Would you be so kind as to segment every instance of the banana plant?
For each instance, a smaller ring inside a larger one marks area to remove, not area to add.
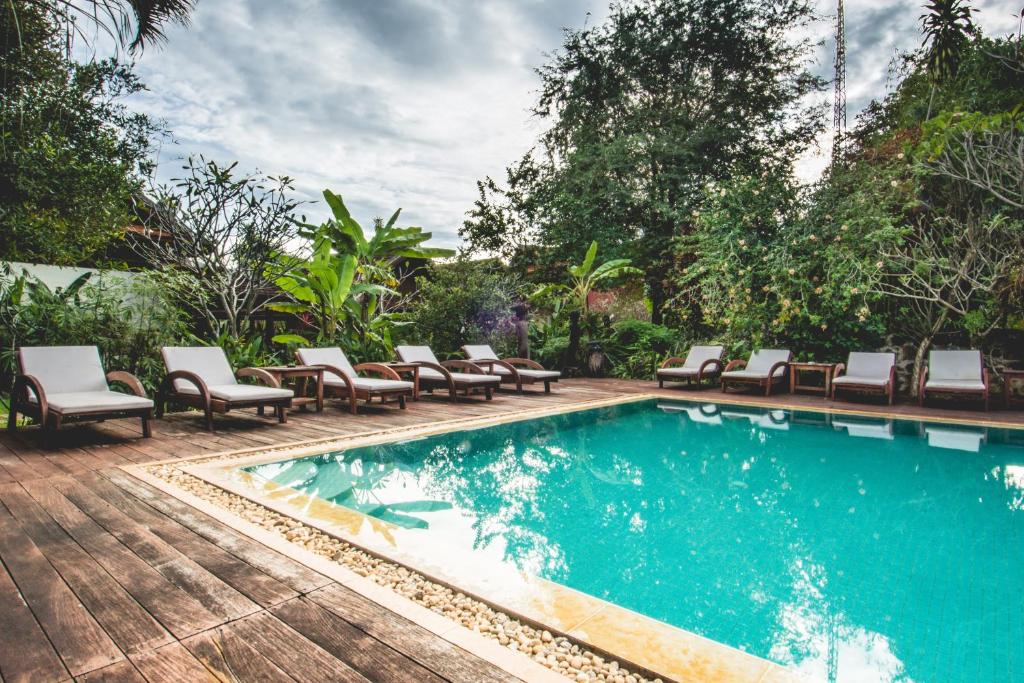
[[[558,283],[544,285],[533,294],[533,299],[552,294],[563,294],[575,308],[583,314],[589,313],[589,295],[600,283],[628,275],[642,274],[641,269],[631,266],[631,259],[613,259],[595,266],[598,244],[593,240],[581,264],[569,266],[568,271],[570,278],[570,285]]]

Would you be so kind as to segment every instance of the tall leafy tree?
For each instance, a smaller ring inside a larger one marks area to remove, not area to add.
[[[38,6],[21,0],[0,7],[0,236],[0,259],[72,264],[90,261],[128,223],[132,199],[150,169],[150,142],[158,127],[146,116],[129,111],[122,103],[124,97],[144,88],[129,68],[113,60],[80,64],[68,59],[58,28]]]
[[[196,0],[21,0],[23,4],[33,11],[44,14],[53,22],[62,26],[67,33],[88,40],[91,36],[85,27],[90,26],[109,36],[133,52],[141,51],[145,46],[165,39],[164,29],[168,23],[187,24]],[[17,15],[17,3],[8,3]]]
[[[813,46],[809,41],[790,38],[813,17],[806,0],[761,1],[757,0],[648,0],[613,5],[608,20],[600,26],[567,32],[563,46],[539,72],[542,90],[534,113],[549,124],[533,161],[539,168],[539,186],[532,190],[541,201],[535,233],[554,259],[580,255],[595,238],[616,256],[631,257],[644,270],[657,321],[665,299],[664,278],[673,236],[690,231],[705,184],[737,173],[758,171],[764,158],[791,159],[807,145],[823,122],[816,108],[801,106],[823,83],[807,70]],[[473,245],[500,227],[480,203],[462,231]]]

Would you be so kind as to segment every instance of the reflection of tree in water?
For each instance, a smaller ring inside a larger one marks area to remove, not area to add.
[[[1017,604],[1024,585],[1020,501],[1024,478],[1022,451],[988,443],[979,454],[933,448],[898,422],[894,440],[855,438],[824,424],[808,425],[781,419],[759,424],[760,418],[727,417],[718,424],[690,421],[684,413],[662,413],[646,403],[567,415],[350,452],[374,464],[354,485],[372,490],[388,472],[413,479],[424,498],[447,502],[471,518],[475,547],[502,544],[507,560],[524,569],[763,656],[787,662],[818,660],[831,653],[870,648],[889,655],[872,673],[885,680],[933,680],[939,663],[970,656],[970,648],[940,647],[959,638],[977,646],[982,619]],[[1008,615],[990,647],[1009,652],[1023,635],[1020,620]]]
[[[416,479],[415,464],[409,460],[394,460],[386,461],[382,458],[365,458],[364,449],[307,458],[286,463],[284,469],[274,472],[275,464],[253,468],[254,472],[275,482],[405,528],[428,528],[430,523],[411,513],[424,513],[452,508],[449,502],[441,500],[384,501],[379,495],[387,481],[402,477]]]

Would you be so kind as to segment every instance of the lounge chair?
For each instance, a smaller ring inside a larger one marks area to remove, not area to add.
[[[730,361],[721,374],[721,388],[724,393],[727,389],[729,384],[736,385],[748,385],[753,384],[764,389],[766,396],[771,394],[773,385],[785,382],[788,366],[792,356],[792,352],[788,350],[778,350],[767,349],[754,351],[748,362],[741,359]]]
[[[34,419],[46,430],[57,430],[69,418],[76,420],[101,420],[111,418],[137,417],[141,419],[143,437],[150,437],[154,405],[137,378],[127,372],[120,371],[104,372],[98,348],[94,346],[41,346],[18,348],[19,373],[15,378],[8,418],[8,429],[16,430],[18,412]],[[132,390],[132,395],[110,390],[112,382],[123,385]]]
[[[942,351],[932,350],[929,355],[928,365],[922,369],[919,381],[918,394],[919,405],[923,406],[928,395],[939,394],[977,396],[983,400],[985,410],[989,410],[989,380],[982,353],[978,350],[948,350]]]
[[[671,357],[665,360],[656,372],[659,388],[663,388],[666,381],[679,382],[685,380],[689,387],[695,379],[699,389],[704,378],[710,378],[713,382],[721,373],[723,369],[722,359],[725,352],[724,346],[692,346],[685,358]]]
[[[371,363],[363,363],[353,367],[340,347],[328,348],[301,348],[296,350],[296,358],[301,365],[324,366],[324,395],[348,399],[350,412],[357,415],[357,403],[360,398],[369,402],[375,397],[379,397],[382,403],[391,398],[396,398],[401,409],[406,409],[406,399],[414,396],[414,383],[404,380],[392,369],[383,364]],[[379,378],[360,377],[358,372],[370,372],[378,374]]]
[[[490,374],[499,376],[503,384],[515,384],[517,392],[523,393],[523,384],[531,384],[543,382],[546,394],[551,392],[550,386],[552,382],[559,382],[560,372],[548,370],[535,361],[523,358],[509,358],[499,359],[497,355],[489,345],[463,345],[462,351],[471,362],[488,361]],[[487,368],[487,364],[481,366]]]
[[[275,410],[280,423],[287,422],[287,411],[294,395],[291,390],[282,388],[276,378],[268,372],[259,368],[243,368],[233,373],[222,347],[163,347],[161,353],[168,373],[161,387],[157,402],[157,415],[161,418],[167,401],[188,405],[203,410],[207,430],[213,431],[213,412],[226,413],[233,409],[249,407],[256,407],[261,415],[267,405]],[[236,378],[253,377],[266,386],[238,383]]]
[[[846,364],[838,363],[832,382],[832,400],[836,399],[837,392],[841,389],[880,393],[887,397],[889,405],[893,405],[895,392],[895,373],[896,355],[890,352],[850,352]]]
[[[448,390],[450,401],[457,402],[457,393],[460,389],[468,396],[471,391],[479,389],[484,390],[486,400],[492,400],[492,391],[499,386],[501,381],[499,376],[489,374],[479,366],[467,360],[452,360],[439,362],[428,346],[397,346],[396,351],[401,361],[420,365],[419,377],[420,387],[432,391],[438,388]],[[457,372],[462,369],[468,372]]]

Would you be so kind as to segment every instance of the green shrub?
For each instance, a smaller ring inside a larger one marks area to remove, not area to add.
[[[682,343],[682,338],[679,332],[670,328],[640,320],[623,320],[612,325],[610,334],[602,343],[602,347],[612,365],[611,372],[615,377],[649,379],[663,360],[668,356],[677,353]]]

